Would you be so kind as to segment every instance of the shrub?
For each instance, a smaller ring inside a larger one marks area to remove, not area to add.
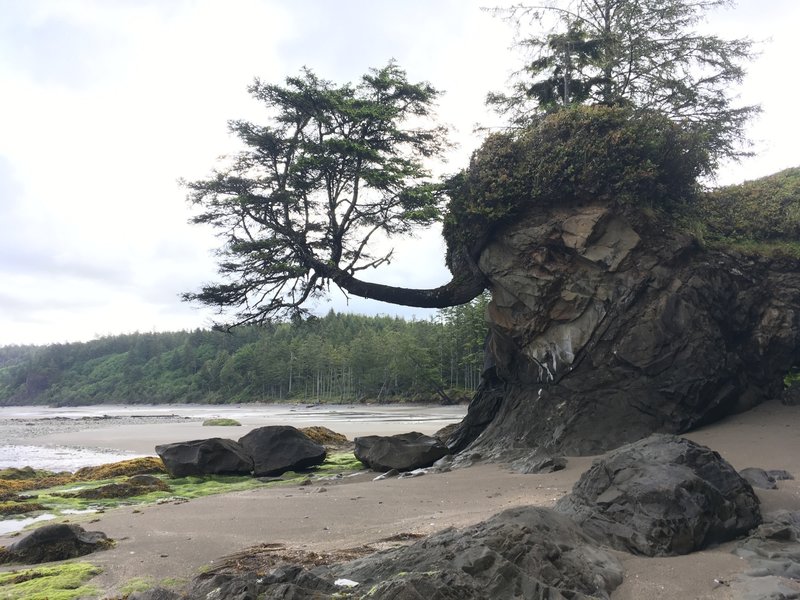
[[[447,186],[450,200],[443,231],[448,245],[448,264],[452,264],[453,249],[464,247],[474,256],[495,229],[531,207],[547,208],[603,200],[623,209],[643,205],[667,212],[695,198],[697,177],[710,171],[711,163],[702,135],[654,112],[635,112],[622,108],[598,106],[579,106],[548,115],[525,130],[492,134],[473,155],[468,169],[451,178]]]
[[[707,234],[712,240],[751,241],[760,242],[797,241],[800,237],[800,168],[790,168],[766,177],[736,185],[719,188],[703,195],[699,203],[700,214],[706,225]]]

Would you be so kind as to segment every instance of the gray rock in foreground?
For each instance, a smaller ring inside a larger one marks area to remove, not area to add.
[[[370,436],[356,437],[354,452],[357,459],[374,471],[385,472],[394,469],[401,471],[408,471],[431,466],[435,462],[450,453],[449,449],[438,439],[418,432],[412,432],[390,436]]]
[[[309,437],[294,427],[288,426],[268,426],[255,429],[241,438],[239,442],[248,454],[252,457],[254,474],[259,477],[277,475],[290,471],[304,470],[320,464],[325,460],[327,454],[325,447],[312,441]]]
[[[155,450],[164,463],[170,477],[200,476],[215,474],[250,474],[253,468],[252,459],[239,444],[231,440],[222,438],[207,439],[173,443],[155,446]]]
[[[333,576],[359,582],[359,588],[375,586],[375,598],[481,599],[543,598],[552,599],[607,598],[623,580],[621,565],[611,554],[600,548],[568,518],[549,509],[538,507],[520,507],[504,511],[479,524],[460,530],[446,530],[411,545],[366,557],[330,568]]]
[[[749,537],[738,544],[735,553],[748,561],[750,568],[746,573],[738,578],[735,587],[738,596],[746,600],[785,600],[800,598],[800,512],[782,510],[765,516],[764,521]]]
[[[30,564],[63,560],[83,556],[90,553],[110,547],[112,543],[103,532],[96,531],[90,532],[77,525],[71,524],[52,524],[39,527],[21,539],[11,544],[4,549],[0,548],[0,563],[6,563],[10,562]]]
[[[732,467],[714,451],[677,436],[656,434],[638,442],[621,447],[595,463],[576,483],[571,493],[558,501],[554,510],[571,516],[591,535],[615,548],[642,555],[657,556],[687,554],[713,544],[733,539],[746,533],[761,522],[759,502],[752,488]]]
[[[178,597],[193,600],[220,598],[228,600],[280,599],[305,600],[331,600],[335,598],[397,600],[507,600],[528,599],[553,600],[606,600],[623,579],[621,565],[613,555],[601,548],[568,518],[549,509],[537,507],[522,507],[504,511],[483,522],[461,530],[447,529],[411,545],[381,552],[343,564],[306,569],[293,564],[281,564],[264,573],[208,573],[197,576]],[[137,600],[171,600],[158,595],[137,597]]]

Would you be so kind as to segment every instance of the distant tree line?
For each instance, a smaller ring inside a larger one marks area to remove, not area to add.
[[[374,317],[334,313],[302,321],[235,328],[231,333],[198,329],[190,332],[144,333],[104,337],[90,342],[35,346],[9,346],[0,348],[0,405],[33,404],[70,405],[92,404],[285,402],[290,401],[338,402],[457,401],[478,386],[483,358],[485,295],[468,304],[441,310],[435,318],[418,322],[383,316]]]

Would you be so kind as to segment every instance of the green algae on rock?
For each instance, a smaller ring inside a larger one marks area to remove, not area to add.
[[[230,418],[211,418],[206,420],[201,424],[204,426],[241,426],[240,422],[234,419]]]
[[[98,594],[96,587],[84,585],[102,570],[88,563],[78,562],[45,567],[0,573],[0,597],[4,600],[73,600]]]

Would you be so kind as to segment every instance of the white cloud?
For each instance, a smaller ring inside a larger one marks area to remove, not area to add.
[[[245,92],[254,76],[276,82],[307,64],[323,77],[339,81],[356,79],[370,67],[378,67],[395,57],[414,80],[427,80],[446,92],[440,103],[440,118],[454,127],[454,140],[461,144],[441,171],[454,171],[463,166],[480,139],[471,132],[475,122],[492,122],[482,103],[487,91],[502,88],[510,71],[517,66],[508,26],[482,11],[478,0],[360,0],[287,2],[258,0],[171,2],[131,0],[0,0],[4,16],[0,28],[0,84],[4,90],[0,129],[0,344],[79,340],[110,333],[188,328],[208,325],[211,313],[179,303],[177,295],[214,279],[213,238],[208,231],[186,224],[190,213],[176,179],[204,177],[220,156],[236,147],[225,129],[228,118],[260,119],[260,108]],[[746,2],[712,23],[731,34],[774,39],[754,65],[741,94],[746,102],[762,102],[766,111],[751,132],[766,151],[762,156],[721,174],[725,182],[764,175],[794,163],[793,97],[788,87],[796,45],[792,28],[800,16],[794,2]],[[432,288],[445,282],[444,251],[437,229],[398,247],[394,264],[371,277],[375,281]],[[337,297],[319,307],[424,316],[429,312]]]

